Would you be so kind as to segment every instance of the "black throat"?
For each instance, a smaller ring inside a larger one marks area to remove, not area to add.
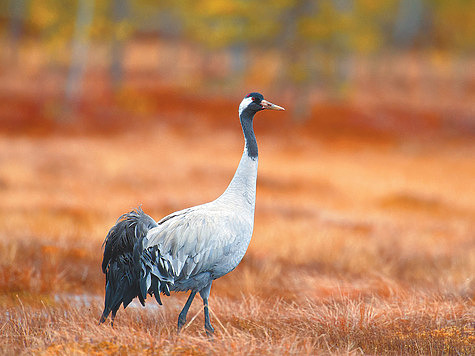
[[[246,144],[247,152],[248,156],[253,160],[257,159],[258,155],[258,150],[256,138],[254,133],[253,124],[253,120],[255,112],[246,108],[247,109],[243,110],[240,116],[240,120],[244,135]]]

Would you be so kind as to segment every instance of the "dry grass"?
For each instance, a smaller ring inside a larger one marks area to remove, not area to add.
[[[239,125],[232,110],[229,121],[196,122],[174,111],[172,118],[182,118],[177,122],[165,121],[128,133],[103,135],[2,135],[0,141],[0,304],[1,353],[6,354],[332,354],[475,354],[475,239],[474,141],[462,139],[421,142],[414,138],[368,141],[346,136],[323,137],[315,134],[313,126],[294,128],[263,113],[255,123],[260,147],[260,160],[255,232],[248,253],[238,269],[214,283],[210,302],[217,336],[211,341],[204,336],[201,314],[180,336],[176,335],[176,317],[187,296],[183,294],[164,299],[164,308],[150,300],[145,309],[134,307],[119,311],[115,328],[97,324],[102,304],[104,278],[100,270],[101,244],[106,232],[120,214],[142,203],[144,210],[157,218],[175,210],[214,199],[224,190],[241,156],[242,140]],[[200,310],[199,300],[192,307],[189,318]],[[285,129],[265,127],[277,122]]]
[[[35,308],[21,304],[17,307],[8,309],[2,319],[3,331],[1,351],[5,353],[76,354],[82,353],[95,354],[139,353],[154,354],[296,354],[331,353],[369,353],[472,354],[475,334],[470,323],[473,318],[469,305],[458,299],[441,299],[425,296],[406,298],[393,298],[388,302],[376,297],[365,300],[346,297],[336,300],[328,299],[298,303],[288,303],[281,299],[265,300],[251,295],[232,300],[218,296],[214,298],[213,309],[222,323],[215,337],[210,342],[203,333],[201,323],[194,323],[177,337],[175,327],[175,315],[181,306],[175,301],[169,301],[164,308],[129,309],[120,314],[116,328],[97,324],[97,315],[101,312],[95,303],[71,303],[63,300]],[[191,312],[199,311],[196,306]]]

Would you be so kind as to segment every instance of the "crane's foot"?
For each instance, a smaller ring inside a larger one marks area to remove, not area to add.
[[[179,318],[178,316],[177,330],[177,334],[179,334],[186,322],[186,316],[183,316],[180,312]]]
[[[214,331],[214,329],[210,323],[208,322],[209,323],[205,323],[205,330],[208,337],[213,337]]]

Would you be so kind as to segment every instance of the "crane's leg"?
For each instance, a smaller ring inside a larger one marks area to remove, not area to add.
[[[212,282],[210,282],[207,286],[200,291],[200,295],[203,300],[204,308],[204,318],[205,323],[204,325],[207,335],[210,336],[214,333],[214,329],[211,324],[210,321],[209,312],[208,301]]]
[[[195,291],[191,291],[187,301],[179,315],[178,320],[178,328],[177,332],[179,333],[181,329],[184,325],[186,321],[186,317],[189,309],[195,296],[197,292]]]

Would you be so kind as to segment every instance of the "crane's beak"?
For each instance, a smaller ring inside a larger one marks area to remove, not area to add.
[[[264,109],[273,110],[283,111],[285,110],[284,108],[274,104],[266,100],[261,100],[260,104]]]

